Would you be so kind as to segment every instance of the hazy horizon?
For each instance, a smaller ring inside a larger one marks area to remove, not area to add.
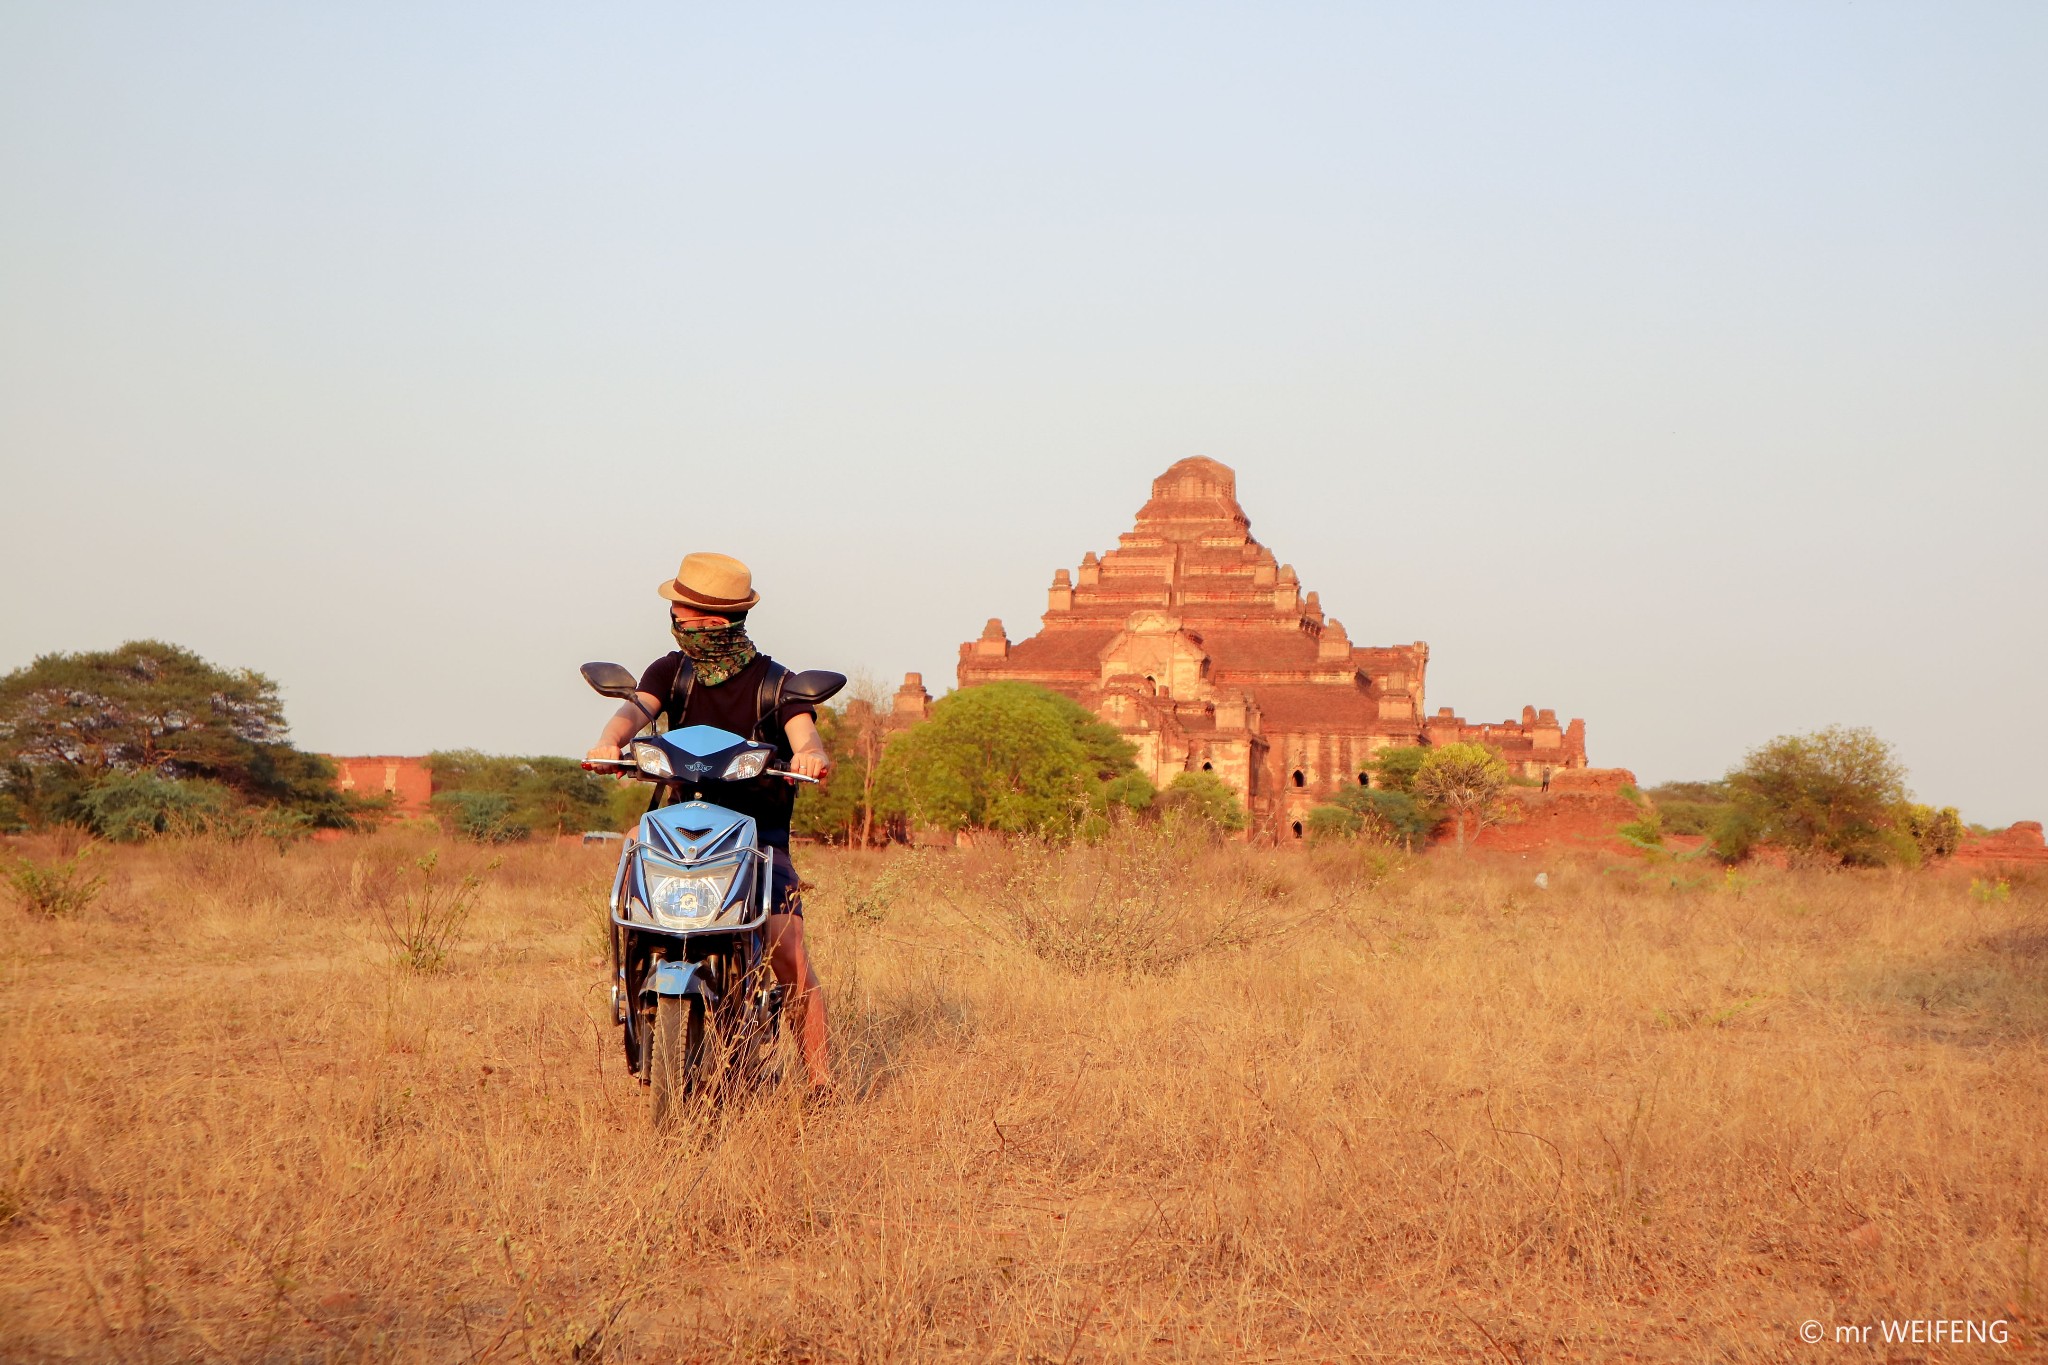
[[[764,594],[754,636],[788,663],[952,685],[957,646],[998,615],[1016,640],[1035,631],[1052,571],[1113,545],[1167,464],[1201,454],[1233,466],[1251,526],[1361,645],[1429,641],[1428,706],[1498,721],[1531,704],[1586,719],[1591,760],[1656,781],[1717,775],[1775,734],[1865,724],[1897,746],[1917,795],[1989,824],[2048,817],[2043,513],[2048,447],[2048,12],[2032,5],[1767,5],[786,7],[740,11],[72,6],[0,6],[0,454],[7,500],[0,666],[156,636],[279,680],[297,743],[328,753],[582,752],[608,710],[575,676],[588,658],[641,666],[668,647],[654,584],[699,547],[748,559]]]

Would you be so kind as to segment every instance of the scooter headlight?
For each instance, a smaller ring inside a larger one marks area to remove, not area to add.
[[[657,923],[669,928],[695,928],[710,924],[717,917],[738,870],[737,862],[716,867],[688,869],[648,866],[644,870],[649,906]]]
[[[666,754],[658,745],[645,741],[637,741],[632,746],[633,759],[641,771],[655,777],[670,778],[673,774]]]
[[[722,780],[732,781],[752,779],[758,777],[766,767],[769,756],[768,752],[756,750],[738,755],[729,763],[722,776]]]

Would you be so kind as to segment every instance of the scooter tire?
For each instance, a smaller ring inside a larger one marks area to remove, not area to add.
[[[706,1064],[704,1001],[695,996],[662,996],[658,998],[653,1025],[649,1073],[653,1123],[657,1128],[671,1125],[679,1115],[685,1100],[704,1086],[702,1072]]]

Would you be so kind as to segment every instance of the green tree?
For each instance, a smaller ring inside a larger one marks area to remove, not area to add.
[[[818,706],[815,722],[832,764],[827,782],[799,787],[792,815],[791,830],[797,837],[851,844],[857,842],[865,819],[863,792],[872,782],[858,745],[858,725],[850,723],[846,714],[848,707]]]
[[[1247,812],[1234,791],[1211,771],[1179,773],[1157,799],[1156,805],[1163,818],[1199,821],[1221,831],[1233,833],[1244,830],[1249,824]]]
[[[618,832],[630,831],[647,812],[651,802],[653,789],[650,784],[619,777],[610,777],[607,786],[607,805],[601,828]]]
[[[579,761],[548,756],[529,760],[530,772],[516,792],[520,816],[538,829],[561,835],[605,827],[610,810],[609,789],[605,776],[583,770]]]
[[[886,841],[887,828],[876,823],[882,760],[893,725],[893,697],[870,675],[862,673],[853,680],[853,695],[848,698],[844,710],[840,742],[846,769],[844,786],[854,798],[852,816],[847,825],[849,842],[856,842],[864,849],[875,844],[878,834]]]
[[[1306,832],[1321,839],[1369,837],[1413,848],[1435,826],[1436,820],[1409,792],[1383,789],[1347,787],[1336,792],[1328,803],[1310,810]]]
[[[37,821],[88,818],[82,802],[95,785],[116,774],[145,773],[165,780],[214,782],[245,801],[299,808],[321,825],[348,826],[366,806],[332,788],[333,765],[290,745],[275,682],[249,669],[218,669],[191,651],[158,641],[134,641],[110,651],[44,655],[0,679],[0,782],[29,817]]]
[[[1469,833],[1475,835],[1505,814],[1503,794],[1510,783],[1506,765],[1493,750],[1477,743],[1452,743],[1432,748],[1417,770],[1411,792],[1453,822],[1459,849],[1463,851]]]
[[[241,776],[254,746],[282,740],[286,727],[275,684],[254,671],[217,669],[190,651],[158,641],[136,641],[112,651],[44,655],[0,680],[0,744],[9,760],[74,766],[92,775],[116,771],[151,771],[167,777]]]
[[[463,833],[486,842],[501,842],[537,831],[562,834],[612,826],[613,779],[581,769],[580,761],[553,756],[499,756],[469,750],[431,752],[424,763],[433,777],[436,804],[452,812]]]
[[[792,824],[794,833],[865,847],[888,841],[892,834],[882,757],[895,730],[892,711],[893,695],[869,674],[856,674],[839,708],[820,707],[817,719],[820,736],[831,758],[832,768],[825,784],[800,788]]]
[[[1868,729],[1833,726],[1810,734],[1779,737],[1752,751],[1725,779],[1735,819],[1730,822],[1732,852],[1741,853],[1757,838],[1799,854],[1846,866],[1877,866],[1905,859],[1914,841],[1901,827],[1901,810],[1906,804],[1903,768],[1890,746]]]
[[[1133,748],[1115,730],[1063,695],[1025,683],[999,682],[955,691],[935,704],[928,720],[898,735],[887,745],[877,783],[879,804],[919,822],[949,830],[976,829],[1064,836],[1075,832],[1102,800],[1102,789],[1132,769]]]
[[[1376,779],[1374,784],[1378,789],[1411,794],[1415,778],[1431,751],[1420,746],[1404,746],[1380,750],[1367,765]]]
[[[342,791],[335,784],[338,768],[329,758],[281,742],[257,745],[249,760],[253,793],[259,801],[266,801],[306,818],[307,823],[314,828],[348,828],[372,825],[385,814],[388,803],[384,796],[366,797]]]

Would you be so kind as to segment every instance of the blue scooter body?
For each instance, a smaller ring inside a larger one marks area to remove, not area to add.
[[[750,1083],[763,1075],[762,1053],[774,1044],[782,994],[767,965],[766,923],[772,900],[772,851],[761,845],[755,819],[716,803],[720,786],[771,776],[807,780],[775,768],[776,747],[713,727],[699,725],[633,739],[629,759],[588,761],[585,766],[616,769],[657,784],[655,800],[622,848],[608,901],[614,1010],[629,1064],[642,1083],[652,1083],[657,1124],[673,1113],[678,1098],[737,1080]],[[817,703],[838,692],[845,677],[820,671],[786,677],[777,696]],[[632,676],[615,664],[590,664],[581,671],[595,691],[639,703]]]

